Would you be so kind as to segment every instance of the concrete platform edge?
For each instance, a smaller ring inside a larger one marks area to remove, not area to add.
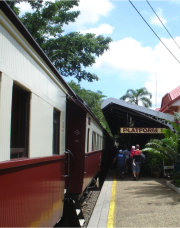
[[[175,191],[180,194],[180,188],[177,187],[170,182],[172,181],[166,181],[167,186],[168,186]]]
[[[111,195],[112,187],[113,180],[108,176],[106,180],[105,180],[99,196],[96,204],[93,211],[92,215],[88,224],[87,228],[96,227],[106,227],[107,223],[108,216],[110,203],[111,199]]]

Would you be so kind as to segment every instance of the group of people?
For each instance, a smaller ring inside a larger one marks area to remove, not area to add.
[[[119,177],[123,177],[126,172],[126,174],[132,169],[133,176],[134,180],[138,180],[139,178],[141,164],[142,162],[145,158],[144,154],[141,152],[139,144],[135,145],[137,146],[132,146],[131,151],[130,151],[127,149],[123,150],[119,148],[118,149],[117,154],[114,160],[114,162],[116,165],[116,169],[119,176]]]

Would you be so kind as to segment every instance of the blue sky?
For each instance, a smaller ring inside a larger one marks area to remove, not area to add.
[[[173,58],[144,22],[131,5],[128,0],[81,0],[78,8],[81,13],[76,22],[69,25],[64,28],[66,32],[73,31],[79,31],[83,33],[92,32],[98,35],[110,36],[112,39],[109,50],[104,53],[101,57],[97,58],[95,64],[87,70],[98,75],[99,81],[90,82],[82,81],[80,84],[82,88],[89,89],[95,92],[99,90],[108,97],[120,98],[129,89],[138,89],[145,86],[152,94],[153,108],[159,107],[163,96],[175,88],[180,84],[180,63]],[[153,0],[148,0],[154,9],[174,38],[180,47],[180,0],[163,0],[159,1]],[[132,0],[132,2],[162,40],[176,57],[180,62],[180,49],[175,45],[173,41],[157,19],[145,0]],[[65,78],[66,81],[72,80],[74,78]]]

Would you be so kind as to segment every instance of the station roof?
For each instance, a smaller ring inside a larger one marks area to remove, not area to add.
[[[154,127],[159,128],[170,127],[169,121],[174,121],[174,116],[172,115],[163,113],[147,108],[134,104],[128,103],[123,100],[113,98],[109,98],[103,101],[101,108],[107,121],[113,135],[115,135],[119,133],[120,126],[121,127]]]
[[[176,87],[175,89],[168,93],[164,95],[164,98],[163,96],[160,110],[162,112],[167,112],[170,107],[178,100],[180,99],[180,86]]]

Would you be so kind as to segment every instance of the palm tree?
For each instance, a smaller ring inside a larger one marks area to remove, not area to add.
[[[149,93],[145,87],[142,88],[134,90],[132,89],[127,90],[126,94],[119,99],[121,99],[126,101],[127,99],[127,102],[137,104],[138,106],[140,100],[141,103],[142,101],[143,106],[146,107],[151,107],[152,105],[152,103],[150,99],[152,98],[152,94],[150,92]]]

